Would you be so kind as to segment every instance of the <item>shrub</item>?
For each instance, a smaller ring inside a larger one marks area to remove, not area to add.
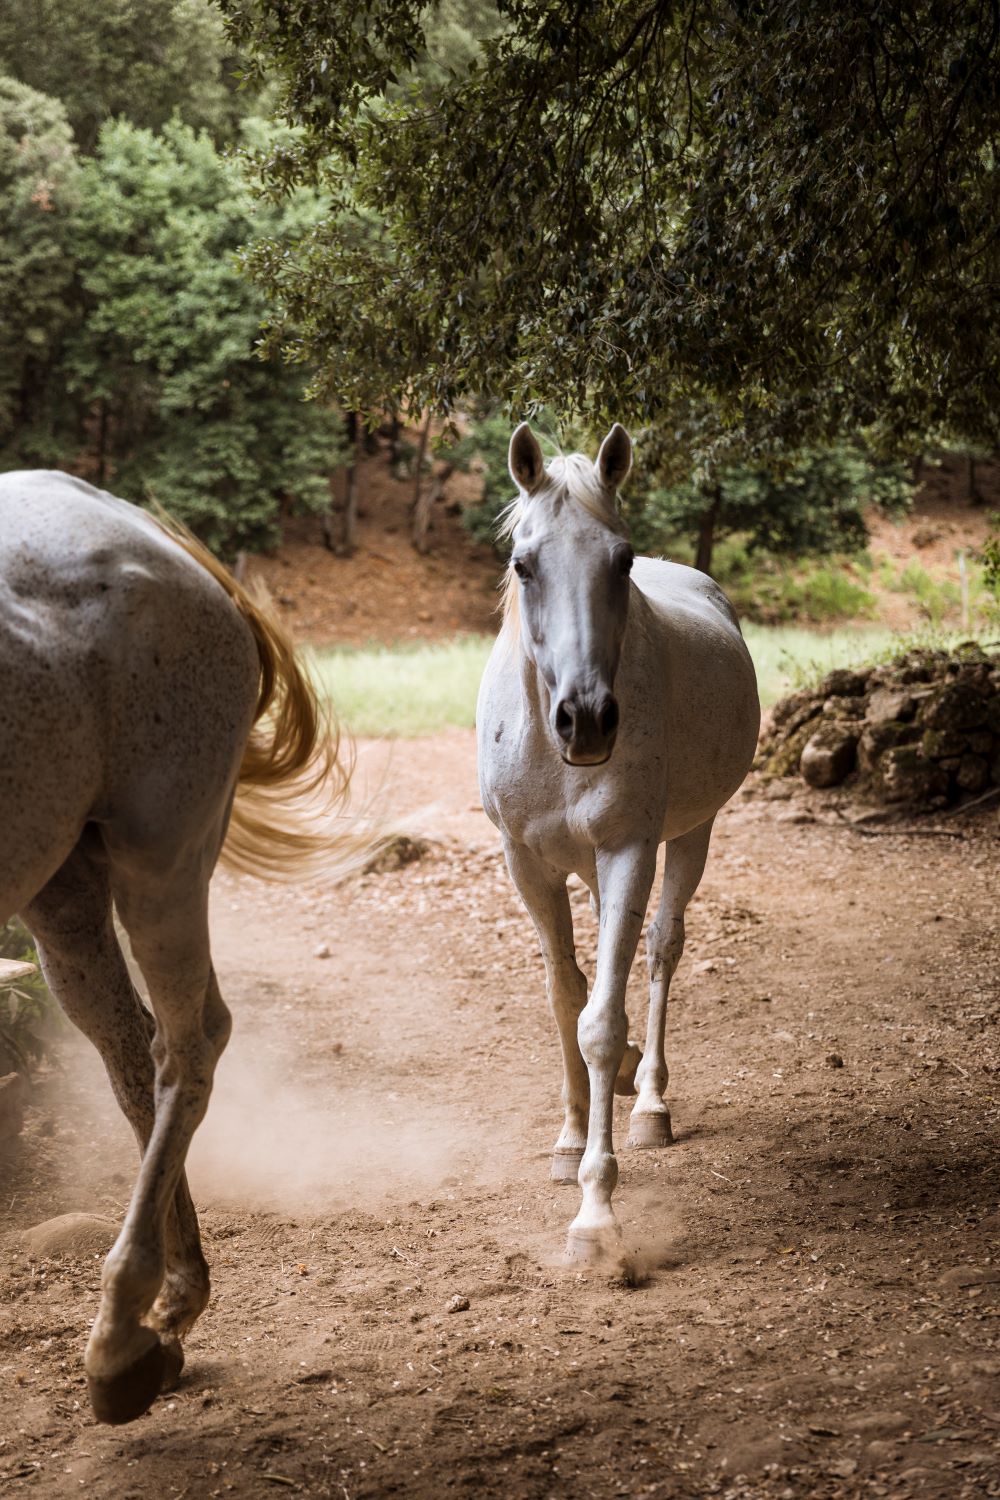
[[[240,273],[234,252],[268,220],[268,211],[256,212],[238,167],[220,155],[209,138],[175,122],[159,136],[120,120],[103,127],[95,156],[81,170],[82,199],[75,225],[83,314],[66,347],[65,370],[91,434],[93,475],[135,501],[159,501],[223,554],[273,541],[282,504],[318,509],[329,503],[329,472],[339,457],[341,421],[327,406],[303,401],[305,379],[297,367],[260,361],[255,348],[262,307],[259,296]],[[316,207],[298,203],[269,214],[313,213]]]
[[[32,1067],[47,1053],[49,1034],[53,1020],[58,1013],[42,977],[38,974],[9,984],[0,984],[0,1073],[14,1069],[28,1076]],[[12,919],[0,927],[0,958],[38,964],[38,957],[30,935],[19,921]]]

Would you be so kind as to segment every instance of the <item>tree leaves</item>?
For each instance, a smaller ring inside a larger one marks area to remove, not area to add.
[[[712,429],[778,447],[877,422],[887,444],[946,427],[994,444],[1000,417],[991,389],[1000,363],[1000,319],[984,315],[1000,288],[997,145],[1000,58],[995,9],[982,0],[957,8],[916,0],[892,7],[796,0],[746,6],[606,1],[569,10],[538,0],[507,0],[497,7],[506,25],[483,38],[476,63],[461,73],[417,73],[436,10],[385,2],[357,8],[331,0],[281,7],[280,35],[270,28],[278,0],[224,1],[240,42],[253,50],[257,70],[278,69],[288,118],[304,128],[299,157],[272,160],[262,173],[269,186],[350,174],[351,202],[330,238],[286,246],[278,286],[272,262],[258,267],[264,285],[295,301],[303,354],[322,363],[324,388],[447,408],[465,392],[497,392],[521,409],[538,398],[603,418],[666,422],[688,402],[712,404]],[[379,222],[368,244],[378,275],[339,242],[367,212]],[[698,464],[716,463],[714,439],[693,451]],[[314,76],[322,38],[328,63],[320,89]]]

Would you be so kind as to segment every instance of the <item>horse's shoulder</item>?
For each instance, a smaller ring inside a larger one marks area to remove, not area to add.
[[[713,579],[698,569],[664,559],[643,556],[636,558],[632,576],[637,586],[659,614],[667,619],[693,616],[708,625],[724,622],[738,633],[737,617],[725,593]]]

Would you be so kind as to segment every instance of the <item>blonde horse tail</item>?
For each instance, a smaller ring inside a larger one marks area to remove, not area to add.
[[[267,879],[286,879],[317,874],[340,876],[361,865],[376,843],[365,819],[348,811],[354,760],[353,746],[345,743],[332,707],[324,701],[298,656],[290,632],[276,616],[262,584],[251,590],[241,584],[183,525],[161,511],[155,516],[162,528],[222,586],[253,633],[260,665],[260,680],[253,726],[244,752],[221,862],[237,870]]]

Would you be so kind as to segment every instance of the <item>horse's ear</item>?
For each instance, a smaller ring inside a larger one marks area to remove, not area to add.
[[[601,445],[596,462],[597,471],[603,485],[611,489],[617,489],[623,484],[630,471],[632,463],[632,444],[629,434],[621,424],[615,423]]]
[[[536,489],[544,477],[544,459],[540,445],[527,422],[522,422],[515,430],[510,441],[508,461],[511,476],[521,489],[529,494]]]

